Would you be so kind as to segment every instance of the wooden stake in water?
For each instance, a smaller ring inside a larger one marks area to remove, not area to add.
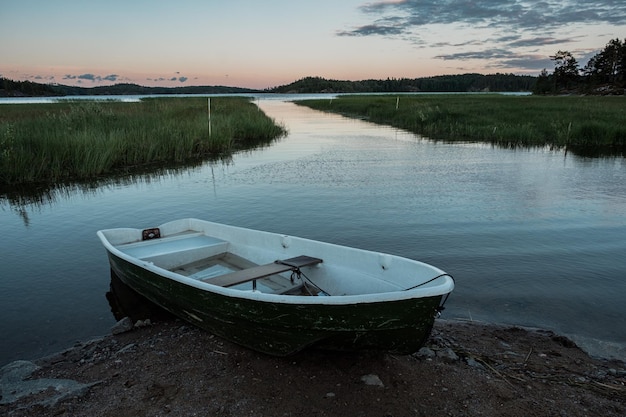
[[[211,136],[211,100],[209,96],[208,101],[208,133],[209,139]]]
[[[398,110],[399,104],[399,96],[397,96],[396,105],[396,110]]]

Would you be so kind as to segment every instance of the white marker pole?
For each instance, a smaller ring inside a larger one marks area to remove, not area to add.
[[[208,131],[209,139],[211,136],[211,100],[209,96],[208,101]]]

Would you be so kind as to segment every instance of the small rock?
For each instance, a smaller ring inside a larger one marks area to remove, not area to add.
[[[325,398],[333,398],[337,395],[333,392],[329,392],[325,394]]]
[[[41,367],[29,361],[16,361],[0,368],[0,405],[12,404],[23,398],[36,394],[41,394],[33,404],[38,404],[45,407],[54,405],[66,398],[79,397],[85,394],[90,387],[101,382],[96,382],[88,384],[83,384],[73,380],[67,379],[56,379],[52,378],[30,379],[31,375]]]
[[[413,355],[415,356],[415,357],[424,359],[431,358],[435,357],[435,352],[431,349],[427,347],[423,347]]]
[[[111,329],[111,333],[115,335],[123,333],[129,331],[133,328],[133,324],[131,319],[128,317],[124,317],[124,318],[118,321]]]
[[[436,355],[445,361],[454,362],[459,360],[459,358],[453,350],[449,348],[444,348],[446,349],[439,350]]]
[[[139,320],[135,323],[135,327],[143,327],[150,326],[151,324],[151,320],[148,318],[144,320]]]
[[[132,343],[129,344],[125,346],[117,352],[117,354],[121,354],[130,352],[135,348],[136,344]]]
[[[375,386],[384,387],[383,383],[377,375],[372,374],[368,374],[361,377],[361,381],[365,383],[367,385]]]
[[[469,357],[466,359],[466,363],[471,367],[482,370],[485,370],[485,367],[479,362],[474,359],[474,358]]]

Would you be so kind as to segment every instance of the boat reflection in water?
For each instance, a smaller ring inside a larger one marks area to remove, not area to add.
[[[110,289],[106,294],[107,299],[114,317],[118,321],[128,316],[134,324],[139,320],[144,320],[149,319],[153,322],[171,320],[175,319],[176,317],[144,297],[122,282],[112,269],[110,272],[111,276]]]

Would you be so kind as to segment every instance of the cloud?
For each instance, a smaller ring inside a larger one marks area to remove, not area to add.
[[[519,47],[532,47],[548,45],[556,45],[566,43],[571,41],[571,38],[565,38],[541,37],[534,37],[532,38],[520,39],[509,42],[507,45],[514,48]]]
[[[435,58],[439,58],[445,60],[459,60],[482,59],[499,59],[506,58],[510,57],[510,51],[503,49],[499,49],[495,48],[497,49],[492,49],[483,51],[479,51],[461,52],[452,54],[448,54],[435,56]]]
[[[461,61],[488,60],[487,65],[499,68],[530,69],[542,68],[546,66],[547,53],[541,56],[535,54],[546,46],[567,44],[582,39],[573,32],[580,26],[626,25],[626,2],[613,0],[592,0],[584,2],[569,0],[379,0],[364,4],[359,8],[368,20],[363,25],[336,31],[337,36],[358,37],[376,36],[405,40],[422,48],[428,47],[441,50],[435,58]],[[433,41],[433,33],[438,33],[440,37]]]
[[[436,58],[448,61],[462,62],[470,60],[484,60],[489,62],[485,67],[500,70],[506,70],[512,68],[524,69],[524,72],[529,72],[534,73],[546,68],[550,67],[554,64],[548,57],[542,54],[527,54],[511,52],[510,50],[498,48],[494,48],[481,51],[470,51],[439,55],[434,58]]]
[[[554,63],[548,58],[543,55],[538,54],[532,55],[527,55],[519,54],[497,62],[500,68],[525,68],[529,72],[541,71],[543,69],[552,67]]]
[[[573,39],[571,38],[535,37],[529,38],[523,38],[518,35],[513,36],[505,36],[487,39],[475,40],[470,40],[461,43],[441,42],[429,45],[436,48],[453,47],[483,46],[489,44],[505,45],[506,49],[499,48],[501,54],[509,53],[513,49],[523,47],[537,47],[547,45],[557,45],[569,42]],[[480,58],[480,54],[485,55],[482,59],[496,57],[491,56],[495,50],[486,50],[482,52],[466,52],[468,59]],[[458,58],[462,58],[462,54],[458,54]]]
[[[77,82],[90,81],[94,83],[97,82],[99,83],[103,81],[114,82],[119,80],[120,76],[116,74],[112,74],[104,76],[97,75],[89,73],[77,75],[68,74],[64,75],[62,79],[65,80],[77,80]]]
[[[337,32],[341,36],[359,36],[409,34],[416,28],[434,24],[461,24],[511,30],[540,30],[544,31],[548,28],[558,29],[560,25],[580,23],[593,24],[626,24],[626,3],[609,0],[594,0],[583,2],[568,0],[563,1],[551,0],[481,0],[474,1],[462,0],[388,0],[369,3],[359,7],[364,13],[373,17],[374,22],[362,26]]]
[[[183,76],[173,76],[175,77],[170,77],[146,78],[147,81],[160,82],[166,81],[175,82],[177,81],[183,83],[187,81],[189,77]],[[180,74],[180,72],[176,72],[176,74]]]
[[[77,76],[78,79],[81,80],[86,80],[94,82],[101,79],[100,77],[93,75],[95,74],[85,73],[87,74],[82,74]]]
[[[433,44],[429,45],[436,48],[447,47],[451,47],[449,46],[455,47],[476,46],[483,45],[485,41],[481,40],[471,40],[464,42],[460,43],[440,42]]]
[[[379,23],[377,24],[371,24],[362,26],[349,31],[339,31],[337,34],[340,36],[362,36],[379,35],[383,36],[390,35],[398,35],[403,33],[404,29],[401,27],[388,24],[383,24]]]

